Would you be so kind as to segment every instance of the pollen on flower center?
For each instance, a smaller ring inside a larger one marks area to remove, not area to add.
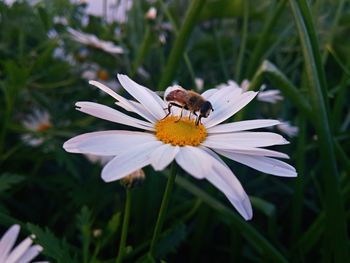
[[[207,133],[205,127],[201,124],[197,126],[195,124],[195,120],[190,120],[186,118],[179,120],[179,116],[170,116],[166,118],[157,122],[155,126],[156,131],[155,132],[156,137],[161,141],[167,144],[182,146],[197,146],[206,139]]]

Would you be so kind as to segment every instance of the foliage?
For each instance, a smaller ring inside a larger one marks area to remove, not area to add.
[[[171,83],[176,82],[189,89],[200,91],[195,78],[203,78],[205,90],[232,79],[240,82],[247,78],[251,81],[250,89],[259,90],[263,83],[268,89],[280,89],[285,101],[272,104],[255,101],[237,115],[234,120],[266,118],[287,120],[299,127],[298,136],[289,139],[292,143],[282,149],[292,157],[289,161],[298,170],[298,177],[293,179],[272,177],[225,160],[250,195],[255,214],[253,220],[246,222],[234,211],[222,194],[205,182],[193,180],[180,170],[165,221],[156,250],[157,260],[165,262],[296,262],[323,261],[345,262],[349,257],[349,237],[348,233],[350,189],[350,111],[348,106],[350,77],[349,20],[350,5],[345,1],[270,0],[266,1],[218,0],[181,0],[135,1],[128,12],[126,22],[108,21],[105,16],[86,15],[86,6],[78,1],[40,1],[17,1],[11,5],[0,2],[0,208],[1,234],[13,223],[19,223],[36,236],[36,242],[44,248],[40,259],[56,262],[110,263],[116,260],[123,228],[123,219],[126,196],[125,190],[118,182],[104,183],[100,177],[101,166],[84,156],[69,154],[62,149],[63,142],[75,135],[96,130],[120,129],[124,126],[106,122],[75,111],[74,102],[88,100],[113,105],[113,100],[97,91],[87,83],[88,73],[126,97],[115,78],[117,73],[129,74],[138,82],[155,90],[162,90]],[[157,174],[149,167],[145,168],[146,179],[142,186],[131,190],[132,199],[129,225],[124,258],[124,262],[151,262],[148,253],[169,169]],[[78,43],[70,37],[68,26],[123,47],[125,52],[121,54],[109,54],[100,49]],[[25,126],[25,121],[37,110],[50,114],[50,124],[47,130],[36,131]],[[144,15],[153,4],[157,9],[156,20],[147,20]]]

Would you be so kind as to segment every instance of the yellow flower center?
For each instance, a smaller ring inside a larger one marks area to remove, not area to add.
[[[167,144],[182,146],[187,146],[185,145],[193,146],[197,146],[206,139],[207,133],[205,127],[200,123],[197,127],[195,124],[195,120],[189,120],[188,118],[184,118],[180,120],[178,116],[170,116],[157,122],[155,126],[156,131],[155,132],[156,137],[161,141]]]
[[[51,124],[49,123],[43,123],[39,125],[38,124],[37,131],[40,132],[44,132],[48,130],[51,126]]]
[[[97,76],[98,74],[98,78],[101,80],[106,81],[109,79],[109,73],[105,70],[99,70]]]

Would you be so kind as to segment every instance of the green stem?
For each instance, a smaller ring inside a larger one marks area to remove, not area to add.
[[[174,30],[176,36],[178,36],[179,33],[177,24],[176,23],[172,16],[167,7],[164,3],[163,0],[158,0],[158,1],[162,7],[163,10],[166,16],[170,22]],[[193,67],[190,60],[187,52],[185,50],[183,53],[183,57],[186,65],[188,69],[190,75],[194,86],[198,88],[196,85],[196,83],[195,78],[196,78]]]
[[[170,177],[168,179],[165,191],[163,197],[156,224],[153,234],[149,251],[148,255],[152,258],[154,258],[154,255],[156,251],[156,247],[162,227],[164,223],[166,213],[170,198],[174,184],[176,176],[177,170],[177,166],[175,160],[172,164]]]
[[[159,83],[159,90],[164,90],[166,86],[170,84],[173,78],[183,53],[188,39],[197,19],[202,8],[206,0],[192,0],[189,8],[186,14],[184,22],[175,41],[173,48],[172,48],[167,62],[163,73]]]
[[[248,28],[249,8],[249,1],[244,1],[243,4],[243,23],[241,40],[238,57],[237,60],[237,65],[235,77],[235,80],[240,83],[242,79],[242,68],[247,39]]]
[[[130,214],[131,202],[132,198],[131,193],[131,189],[127,188],[126,189],[126,201],[124,214],[122,230],[120,243],[118,255],[116,261],[116,263],[121,263],[125,254],[126,239],[127,237],[129,222]]]
[[[130,75],[132,78],[136,74],[138,69],[143,62],[144,59],[149,49],[151,43],[152,37],[151,30],[149,24],[148,26],[147,24],[146,29],[141,45],[136,58],[133,64],[132,69]]]
[[[229,78],[229,75],[227,71],[227,66],[225,65],[224,52],[222,46],[221,40],[219,36],[217,31],[216,26],[215,26],[213,30],[214,41],[216,46],[217,51],[220,63],[222,71],[226,80],[230,79]]]
[[[306,132],[305,117],[301,115],[298,121],[299,130],[298,139],[296,161],[296,167],[298,172],[298,176],[295,180],[294,185],[294,193],[292,207],[292,214],[291,218],[292,222],[291,227],[291,233],[290,237],[291,237],[290,243],[293,244],[296,239],[300,236],[302,219],[303,212],[304,196],[304,188],[305,182],[304,178],[305,170],[305,161],[304,157],[306,140]]]
[[[262,58],[266,56],[266,51],[268,48],[269,41],[271,37],[271,33],[275,25],[279,25],[278,24],[279,17],[284,13],[282,12],[286,3],[286,0],[281,0],[270,17],[268,15],[268,19],[261,33],[261,36],[255,46],[250,59],[249,60],[247,70],[247,77],[250,78],[253,76],[254,72],[259,64],[261,63],[262,59]]]
[[[303,52],[308,80],[308,85],[315,123],[315,127],[319,141],[319,148],[322,164],[322,176],[325,193],[325,210],[326,214],[325,221],[325,238],[330,245],[327,249],[331,252],[335,262],[345,262],[349,259],[350,255],[348,244],[349,240],[347,233],[347,224],[345,216],[344,205],[342,197],[340,192],[338,170],[334,150],[334,146],[329,119],[329,108],[327,96],[327,85],[324,70],[322,66],[319,46],[308,3],[304,0],[289,0],[299,35]]]
[[[167,7],[164,3],[163,0],[158,0],[158,1],[162,7],[163,10],[166,16],[170,22],[174,30],[176,36],[178,36],[179,32],[178,27],[175,21],[172,16]],[[187,52],[185,50],[183,53],[183,57],[186,65],[188,69],[190,75],[194,86],[198,88],[196,85],[195,77],[196,77],[190,60]]]

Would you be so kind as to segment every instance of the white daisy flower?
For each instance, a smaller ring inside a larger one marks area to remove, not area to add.
[[[278,102],[279,101],[283,100],[283,96],[282,96],[280,91],[275,89],[265,91],[266,87],[266,85],[262,85],[259,92],[257,96],[257,100],[273,104]],[[248,80],[243,80],[240,86],[234,81],[230,80],[226,83],[225,83],[217,85],[217,88],[222,88],[228,86],[229,86],[234,89],[241,89],[242,91],[243,92],[248,91],[250,83]]]
[[[281,123],[276,126],[277,129],[283,133],[289,136],[290,137],[294,137],[298,135],[299,130],[300,129],[296,126],[291,125],[289,121],[281,121]]]
[[[150,7],[148,11],[146,12],[145,17],[147,20],[154,21],[156,19],[157,15],[157,9],[154,7]]]
[[[149,89],[138,84],[126,76],[118,74],[118,78],[121,84],[125,89],[136,101],[126,99],[99,82],[90,81],[91,84],[106,92],[116,100],[116,104],[125,110],[138,115],[145,120],[130,116],[118,110],[93,102],[77,102],[76,105],[78,110],[99,118],[140,129],[141,131],[118,130],[102,131],[83,134],[66,141],[63,146],[66,151],[74,153],[92,154],[106,156],[114,155],[115,157],[102,169],[102,179],[107,182],[121,179],[137,169],[150,165],[157,171],[163,170],[174,160],[187,172],[197,179],[206,179],[225,194],[225,195],[242,216],[247,220],[252,218],[252,208],[248,197],[240,183],[230,169],[221,159],[218,154],[265,173],[285,177],[293,177],[297,176],[295,169],[290,165],[274,158],[289,158],[286,154],[262,148],[275,145],[281,145],[289,143],[283,137],[275,133],[267,132],[253,132],[249,130],[276,125],[281,122],[274,120],[251,120],[221,124],[249,103],[258,93],[253,91],[243,92],[239,89],[233,90],[229,87],[207,90],[201,95],[204,99],[210,102],[214,110],[208,117],[203,119],[201,124],[195,125],[196,120],[185,117],[179,120],[179,116],[173,116],[179,113],[180,109],[172,108],[173,115],[164,118],[167,113],[164,109],[169,105]],[[172,86],[165,93],[165,97],[172,90],[179,88]],[[185,110],[184,115],[190,113]]]
[[[111,21],[115,21],[121,24],[126,23],[128,18],[128,13],[132,7],[133,3],[133,0],[119,0],[114,4],[109,5],[111,17],[110,18]]]
[[[62,16],[54,16],[53,19],[53,23],[56,24],[61,24],[66,26],[67,24],[68,26],[68,21],[66,17]]]
[[[40,133],[42,133],[46,131],[52,127],[52,123],[51,122],[49,113],[45,111],[38,110],[34,110],[32,114],[29,115],[22,121],[22,125],[33,133],[29,134],[26,134],[22,135],[22,140],[26,143],[31,146],[38,146],[42,144],[44,140]]]
[[[39,245],[32,245],[34,236],[28,237],[15,247],[14,246],[20,230],[20,225],[14,225],[10,227],[2,237],[0,241],[0,263],[28,263],[38,255],[44,249]],[[43,263],[49,263],[47,262],[40,262]]]
[[[124,52],[123,48],[114,44],[113,42],[109,41],[100,40],[98,37],[92,34],[89,34],[81,32],[69,27],[67,30],[70,34],[73,40],[74,40],[78,42],[92,47],[98,49],[100,49],[108,53],[115,54],[120,54],[124,53]]]
[[[109,72],[104,69],[97,64],[90,64],[86,65],[86,67],[87,69],[82,72],[82,78],[83,78],[88,81],[91,80],[96,79],[101,83],[107,86],[111,87],[115,90],[119,88],[119,85],[115,85],[118,83],[115,81],[116,80],[111,78]],[[106,93],[103,92],[104,96]]]
[[[202,91],[204,86],[204,80],[202,78],[196,77],[195,79],[195,83],[198,91]]]

